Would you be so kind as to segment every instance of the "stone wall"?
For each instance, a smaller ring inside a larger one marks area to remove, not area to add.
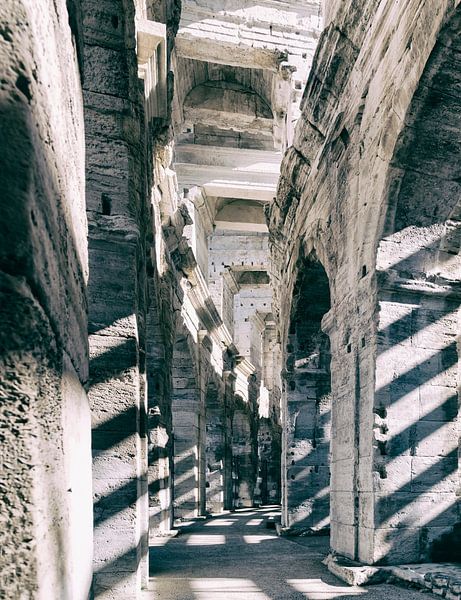
[[[331,340],[332,429],[331,545],[336,552],[366,562],[418,561],[429,558],[433,541],[451,530],[460,517],[451,477],[457,470],[456,443],[451,433],[457,416],[450,411],[457,358],[452,317],[457,313],[459,276],[446,269],[439,237],[452,239],[459,187],[452,164],[458,142],[459,122],[453,105],[457,80],[449,66],[458,49],[459,2],[445,1],[435,6],[418,2],[399,4],[383,0],[331,4],[330,19],[322,35],[302,103],[302,114],[296,129],[293,144],[285,156],[276,200],[269,214],[275,294],[282,348],[286,348],[292,292],[300,254],[309,255],[313,248],[325,268],[330,284],[332,310],[323,325]],[[439,476],[443,478],[443,507],[435,503],[440,491]],[[448,166],[445,172],[437,160],[438,154]],[[425,336],[434,331],[432,342]]]
[[[2,234],[0,238],[1,353],[0,366],[0,444],[2,448],[0,497],[2,557],[0,561],[0,596],[7,598],[87,598],[91,583],[92,532],[91,498],[90,416],[85,387],[88,377],[88,359],[85,288],[88,278],[84,192],[84,148],[82,99],[79,68],[81,64],[78,4],[43,0],[39,2],[3,2],[0,11],[2,37],[0,59],[3,69],[0,103],[1,143]]]

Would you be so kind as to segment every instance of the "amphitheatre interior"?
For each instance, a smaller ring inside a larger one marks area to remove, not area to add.
[[[268,600],[354,597],[418,599],[423,593],[461,600],[461,512],[459,390],[461,267],[461,1],[454,0],[3,0],[0,6],[0,176],[2,228],[0,239],[0,598],[11,600]]]

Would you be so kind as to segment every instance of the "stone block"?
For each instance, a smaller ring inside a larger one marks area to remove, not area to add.
[[[458,428],[456,422],[449,422],[421,421],[416,424],[416,455],[421,457],[425,456],[430,457],[438,456],[442,457],[455,456],[458,444]]]
[[[442,457],[424,457],[416,456],[412,458],[411,471],[411,491],[416,493],[433,492],[451,492],[455,493],[459,482],[458,467],[458,461],[456,456]]]
[[[85,52],[84,56],[85,72],[92,75],[86,78],[85,87],[90,91],[123,98],[129,97],[129,78],[127,60],[125,52],[121,49],[106,48],[99,46],[85,45]]]
[[[384,529],[380,528],[375,530],[374,558],[374,562],[380,561],[381,564],[401,564],[415,562],[419,561],[420,553],[420,530],[416,528]]]
[[[340,522],[345,525],[354,526],[354,509],[355,501],[354,503],[355,494],[352,492],[331,492],[330,497],[330,502],[332,517],[336,521]]]
[[[403,456],[394,456],[388,461],[386,457],[378,458],[375,465],[375,470],[373,474],[373,487],[376,492],[386,492],[391,493],[395,491],[404,492],[410,492],[412,483],[412,473],[413,457],[408,454]]]
[[[421,494],[397,492],[391,495],[377,494],[375,500],[375,522],[377,527],[386,528],[412,528],[444,525],[447,521],[451,523],[457,512],[456,502],[452,494],[447,493]]]
[[[352,491],[354,484],[354,463],[352,460],[345,459],[337,461],[331,461],[331,487],[332,491]]]
[[[355,527],[351,525],[342,523],[332,519],[331,522],[331,534],[330,541],[331,547],[336,553],[350,558],[354,558],[355,552]]]
[[[456,418],[458,410],[458,396],[455,389],[450,387],[431,385],[423,385],[419,387],[420,403],[420,419],[426,421],[451,421]]]

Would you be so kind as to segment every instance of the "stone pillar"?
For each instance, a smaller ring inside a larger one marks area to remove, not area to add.
[[[207,384],[206,395],[206,403],[205,407],[206,411],[206,511],[212,513],[220,513],[224,508],[224,491],[225,487],[224,476],[224,469],[226,446],[225,432],[226,424],[226,417],[224,400],[224,396],[219,386],[215,383],[211,381]]]
[[[445,545],[447,552],[445,559],[449,561],[448,536],[459,521],[459,486],[458,445],[459,441],[457,377],[458,355],[456,335],[460,293],[450,285],[438,285],[412,282],[402,283],[399,289],[382,289],[379,298],[379,316],[376,367],[376,386],[374,406],[373,453],[373,485],[363,507],[363,526],[369,530],[369,544],[361,559],[368,562],[385,561],[389,563],[428,561]],[[454,561],[456,549],[452,547],[452,558]]]
[[[224,433],[223,479],[224,491],[224,510],[231,510],[234,506],[233,473],[233,458],[232,454],[233,450],[232,437],[232,421],[234,398],[234,389],[236,377],[234,373],[230,370],[223,371],[224,391],[224,421],[223,425]]]
[[[281,427],[269,419],[264,418],[259,420],[258,435],[258,454],[259,462],[258,477],[260,488],[262,504],[275,504],[280,502],[281,457]]]
[[[200,514],[200,457],[201,435],[201,395],[198,383],[197,362],[188,341],[188,333],[177,337],[174,348],[172,370],[172,402],[174,449],[174,475],[173,479],[174,491],[174,518],[185,519],[196,517]]]
[[[205,515],[207,498],[206,489],[207,475],[207,455],[206,451],[207,441],[207,422],[206,407],[207,385],[209,378],[211,366],[211,355],[213,346],[207,330],[203,329],[198,331],[198,359],[199,381],[199,421],[198,444],[199,467],[198,480],[198,493],[199,515]]]
[[[139,597],[141,586],[147,584],[147,503],[146,482],[147,463],[145,438],[146,416],[144,376],[145,272],[145,227],[148,217],[141,174],[144,145],[142,134],[144,123],[140,99],[135,46],[134,5],[120,1],[112,2],[108,13],[96,0],[84,0],[82,4],[84,19],[85,54],[84,97],[85,108],[87,207],[89,230],[90,273],[89,280],[90,386],[89,394],[92,410],[93,426],[95,542],[94,593],[97,600],[133,600]]]
[[[254,447],[252,420],[252,413],[250,405],[245,403],[237,396],[232,421],[232,450],[234,487],[234,507],[239,508],[253,506],[254,494],[256,483],[257,459],[257,454]]]
[[[329,493],[330,477],[329,456],[331,409],[330,382],[329,365],[322,365],[315,362],[311,364],[296,365],[297,342],[295,333],[289,337],[288,345],[289,351],[287,365],[288,375],[286,384],[287,388],[287,421],[285,427],[286,476],[287,512],[285,526],[289,528],[304,528],[318,530],[329,526]]]
[[[150,293],[150,304],[147,321],[146,334],[146,359],[148,406],[148,458],[149,530],[151,535],[162,534],[171,531],[173,524],[172,485],[172,455],[173,449],[171,398],[171,354],[172,340],[168,339],[168,330],[163,317],[160,313],[161,286],[157,278],[149,281]]]

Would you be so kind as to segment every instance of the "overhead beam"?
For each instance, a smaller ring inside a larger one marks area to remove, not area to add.
[[[278,72],[280,64],[287,59],[286,53],[274,48],[255,47],[251,45],[250,40],[246,43],[241,41],[238,37],[233,41],[223,39],[209,31],[192,28],[190,26],[179,30],[175,42],[176,51],[178,56],[190,59],[228,65],[238,67],[258,69],[266,69],[274,72]]]
[[[175,145],[175,163],[192,163],[198,165],[203,165],[221,167],[227,167],[243,171],[266,173],[271,173],[277,176],[279,175],[282,156],[281,152],[274,151],[229,147],[213,146],[183,143]]]
[[[184,118],[186,122],[194,124],[199,124],[217,127],[221,129],[252,133],[272,133],[274,124],[273,119],[266,118],[242,113],[243,112],[231,112],[199,107],[184,106]]]
[[[281,154],[278,152],[188,144],[181,144],[175,147],[175,157],[174,166],[180,187],[186,188],[201,187],[207,195],[224,198],[245,199],[271,203],[275,195],[280,171]]]
[[[226,167],[201,165],[175,162],[175,166],[179,187],[190,188],[194,186],[201,187],[207,195],[224,198],[245,199],[263,202],[271,202],[275,195],[278,175],[271,173],[250,172]]]

